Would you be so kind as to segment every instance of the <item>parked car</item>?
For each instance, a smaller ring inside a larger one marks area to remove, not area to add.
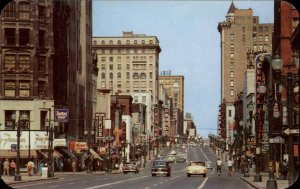
[[[187,169],[187,177],[190,177],[192,175],[203,175],[203,177],[206,177],[208,171],[206,167],[205,166],[205,162],[197,161],[190,161],[188,166]]]
[[[176,161],[179,162],[185,162],[187,157],[186,154],[178,154],[176,158]]]
[[[171,176],[171,168],[168,162],[164,160],[156,160],[155,162],[154,160],[151,171],[152,176],[157,176],[155,175],[159,174],[165,175],[169,177]]]
[[[175,150],[171,150],[168,154],[169,155],[176,155],[176,151]]]
[[[213,167],[212,166],[212,162],[210,161],[206,161],[205,163],[205,167],[208,169],[212,169]]]
[[[139,173],[139,171],[140,167],[134,162],[129,162],[125,163],[122,169],[124,174],[127,174],[129,172]]]

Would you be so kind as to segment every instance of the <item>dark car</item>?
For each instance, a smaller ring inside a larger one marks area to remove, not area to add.
[[[139,171],[139,166],[135,164],[137,163],[134,162],[128,162],[124,164],[122,169],[124,174],[128,174],[126,173],[131,172],[138,173]]]
[[[156,176],[158,174],[167,175],[165,176],[170,177],[171,175],[171,168],[168,162],[164,160],[157,160],[153,162],[153,165],[151,171],[152,176]]]

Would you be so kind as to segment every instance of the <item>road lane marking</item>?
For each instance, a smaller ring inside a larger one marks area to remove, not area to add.
[[[61,186],[59,185],[56,185],[52,186],[48,186],[52,188],[53,188]]]
[[[81,181],[83,182],[87,182],[87,180],[83,180],[85,181]],[[98,180],[99,180],[99,179],[98,178]]]
[[[131,181],[140,179],[144,178],[149,177],[151,176],[141,176],[143,177],[139,177],[131,179],[123,180],[111,183],[104,184],[90,187],[84,189],[90,189],[101,188],[107,186],[118,184]]]
[[[202,183],[197,189],[203,189],[204,186],[208,179],[208,177],[206,177]]]
[[[154,187],[158,185],[156,184],[155,184],[151,186],[153,186]]]

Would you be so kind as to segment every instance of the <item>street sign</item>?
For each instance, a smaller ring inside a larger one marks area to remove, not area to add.
[[[269,143],[283,143],[286,141],[280,136],[276,136],[275,138],[271,138],[269,139]]]
[[[284,133],[288,135],[291,134],[299,134],[299,129],[291,129],[287,128],[287,129],[283,131]]]

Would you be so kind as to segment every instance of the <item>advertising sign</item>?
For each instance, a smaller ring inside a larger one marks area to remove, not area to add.
[[[60,122],[68,122],[69,116],[69,110],[67,109],[55,109],[55,121]]]
[[[23,150],[29,149],[29,141],[30,143],[30,148],[34,150],[35,149],[48,149],[48,142],[49,136],[46,131],[30,131],[30,139],[29,136],[29,131],[21,131],[20,142],[20,149]],[[0,131],[0,149],[3,150],[12,150],[12,148],[16,143],[17,145],[17,131]]]

